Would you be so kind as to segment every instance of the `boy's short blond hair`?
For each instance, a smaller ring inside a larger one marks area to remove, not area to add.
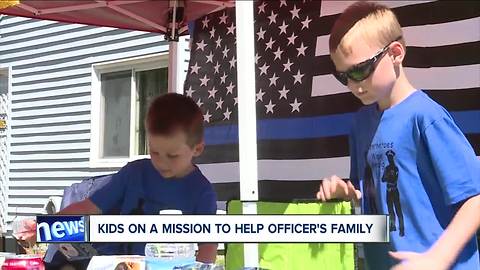
[[[382,48],[398,38],[402,37],[399,41],[405,48],[405,42],[401,27],[395,14],[386,6],[370,2],[357,2],[346,8],[336,21],[331,31],[329,42],[330,53],[335,53],[338,49],[345,55],[351,54],[351,45],[360,37],[370,44],[367,45]]]

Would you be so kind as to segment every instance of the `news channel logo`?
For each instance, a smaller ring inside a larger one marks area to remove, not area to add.
[[[52,216],[42,215],[36,217],[37,225],[37,242],[42,243],[67,242],[84,242],[88,241],[87,232],[87,217],[81,216]]]

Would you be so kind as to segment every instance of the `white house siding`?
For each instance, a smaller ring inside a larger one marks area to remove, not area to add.
[[[12,88],[11,117],[11,140],[9,172],[8,210],[8,220],[12,220],[15,216],[30,216],[42,212],[42,208],[48,197],[62,194],[64,188],[87,177],[114,172],[120,168],[89,168],[90,147],[91,73],[92,64],[164,52],[168,50],[168,44],[161,35],[143,32],[63,23],[5,16],[0,20],[0,67],[11,67]],[[180,51],[184,54],[188,53],[184,46]],[[183,64],[182,70],[186,69],[187,64]]]

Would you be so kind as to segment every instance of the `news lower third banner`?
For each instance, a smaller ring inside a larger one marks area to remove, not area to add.
[[[389,242],[388,219],[386,215],[95,215],[93,216],[37,216],[37,242],[150,242],[189,243],[194,242],[249,243],[310,243],[327,242],[335,243],[346,242],[350,243],[359,242]]]

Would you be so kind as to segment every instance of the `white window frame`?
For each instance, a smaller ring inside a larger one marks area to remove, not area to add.
[[[123,60],[119,60],[95,64],[92,65],[91,78],[92,76],[91,97],[91,135],[90,158],[90,167],[95,168],[105,168],[122,167],[130,161],[143,158],[148,158],[148,155],[135,155],[136,135],[136,124],[137,104],[136,100],[137,94],[135,72],[161,68],[168,68],[168,52],[133,58]],[[100,150],[102,146],[103,130],[103,123],[101,87],[101,75],[105,73],[124,71],[132,70],[131,93],[130,124],[130,141],[129,156],[120,158],[100,158]]]

